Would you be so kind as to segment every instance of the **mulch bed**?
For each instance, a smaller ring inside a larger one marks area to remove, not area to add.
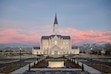
[[[65,65],[66,67],[77,68],[81,68],[81,66],[79,66],[79,65],[75,63],[70,61],[71,60],[67,60],[66,62],[65,60]]]
[[[54,58],[50,58],[50,57],[46,59],[38,63],[31,67],[34,68],[47,68],[48,64],[48,63],[47,59],[50,60],[48,59],[52,60]],[[71,62],[71,61],[64,58],[59,58],[56,60],[61,59],[65,59],[64,62],[65,62],[65,66],[69,68],[81,68],[81,66],[78,66],[80,65],[73,63],[75,62]]]
[[[43,68],[48,66],[48,64],[46,60],[44,60],[38,63],[31,67],[34,68]]]

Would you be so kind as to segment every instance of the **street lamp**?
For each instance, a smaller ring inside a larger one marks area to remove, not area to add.
[[[93,48],[91,46],[90,50],[92,54],[92,52]]]
[[[91,50],[91,60],[92,58],[93,51],[92,53],[93,48],[91,46],[90,52]]]
[[[20,68],[21,66],[21,51],[22,49],[20,47]]]

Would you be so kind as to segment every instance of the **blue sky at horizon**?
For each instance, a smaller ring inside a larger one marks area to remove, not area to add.
[[[101,32],[111,32],[111,0],[0,0],[0,30],[2,31],[6,31],[4,30],[10,29],[14,31],[17,30],[17,33],[20,32],[19,34],[26,35],[26,36],[28,35],[29,36],[27,32],[26,31],[30,32],[31,31],[35,31],[33,34],[35,34],[35,32],[37,32],[37,35],[40,36],[45,34],[46,35],[50,33],[51,33],[54,20],[55,14],[56,12],[57,14],[57,16],[59,25],[59,29],[63,30],[68,29],[73,29],[77,31],[90,32],[88,31]],[[3,41],[7,43],[10,41]],[[111,35],[107,37],[110,38]],[[40,40],[40,39],[41,38],[37,39]],[[34,41],[33,39],[32,43]],[[30,34],[32,35],[32,33]],[[11,38],[10,36],[9,38]],[[20,38],[22,38],[21,36]],[[48,32],[49,30],[49,33]],[[13,39],[13,36],[12,37]]]

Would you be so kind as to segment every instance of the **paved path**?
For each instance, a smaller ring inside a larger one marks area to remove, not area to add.
[[[92,74],[103,74],[101,72],[91,67],[86,65],[85,63],[84,66],[84,70],[85,70]],[[82,63],[80,62],[77,63],[81,66],[82,66]]]
[[[27,69],[28,71],[29,65],[27,65],[17,70],[10,73],[11,74],[23,74]],[[41,61],[47,57],[43,57],[41,58],[37,61],[34,61],[37,63],[39,61]],[[31,64],[30,62],[30,66],[34,65],[34,62],[32,62]]]

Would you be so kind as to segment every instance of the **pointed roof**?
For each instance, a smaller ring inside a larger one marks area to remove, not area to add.
[[[52,35],[50,36],[42,36],[41,39],[47,40],[53,37],[57,36],[59,38],[65,39],[69,39],[70,41],[70,36],[66,36],[56,35]]]
[[[54,24],[58,24],[57,17],[55,13],[55,17]]]

